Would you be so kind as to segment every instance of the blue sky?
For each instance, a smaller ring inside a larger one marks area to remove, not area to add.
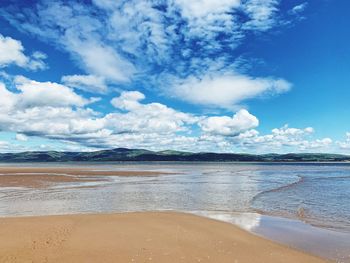
[[[183,0],[131,0],[127,1],[95,0],[86,1],[42,0],[33,1],[5,0],[0,3],[0,152],[36,150],[85,151],[122,147],[161,150],[168,149],[198,151],[265,153],[270,152],[327,152],[350,153],[349,97],[350,67],[350,21],[347,17],[350,1],[308,0],[224,0],[220,1],[208,0],[187,1]]]

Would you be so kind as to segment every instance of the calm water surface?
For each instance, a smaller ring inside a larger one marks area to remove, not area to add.
[[[191,164],[187,163],[111,164],[88,164],[96,170],[148,170],[170,172],[174,173],[155,177],[108,177],[108,181],[92,183],[72,183],[56,184],[51,187],[43,189],[21,188],[0,188],[0,216],[61,214],[107,212],[170,210],[186,211],[209,215],[224,216],[240,213],[247,214],[260,214],[300,220],[308,224],[326,229],[331,229],[340,233],[350,233],[350,164],[263,164],[209,163]],[[253,219],[251,224],[255,224]]]

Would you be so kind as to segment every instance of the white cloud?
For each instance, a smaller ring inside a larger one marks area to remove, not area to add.
[[[24,108],[28,107],[47,106],[61,107],[68,106],[83,106],[89,103],[89,101],[75,93],[73,90],[63,85],[51,82],[39,82],[31,80],[21,76],[15,78],[16,89],[20,91],[20,93],[15,95],[11,94],[12,98],[15,97],[16,103],[16,107]]]
[[[27,136],[23,134],[17,133],[16,136],[16,140],[19,141],[27,141],[28,139],[28,137]]]
[[[350,132],[348,132],[346,133],[346,137],[345,141],[337,141],[336,143],[341,149],[346,150],[350,149]]]
[[[28,68],[32,70],[43,70],[48,68],[48,65],[43,61],[48,58],[46,54],[39,51],[35,51],[31,56],[27,65],[27,69]]]
[[[305,150],[309,151],[313,149],[324,149],[329,150],[329,148],[328,147],[332,145],[333,141],[332,139],[328,138],[324,138],[322,139],[318,139],[311,141],[306,141],[300,145],[300,148],[303,150]]]
[[[96,10],[92,10],[89,6],[85,6],[76,2],[66,3],[62,1],[47,2],[45,1],[39,1],[28,14],[32,18],[21,22],[17,26],[24,30],[39,36],[41,40],[48,41],[54,44],[61,49],[69,52],[74,60],[78,61],[81,68],[91,75],[95,75],[112,81],[123,82],[129,80],[134,71],[134,65],[126,59],[112,46],[102,34],[108,29],[103,20],[99,20],[95,14]],[[14,18],[9,21],[16,23]],[[32,19],[36,22],[31,24]]]
[[[206,43],[210,46],[212,41],[216,37],[218,32],[230,32],[230,42],[237,42],[235,43],[228,43],[233,47],[240,43],[241,39],[245,37],[245,31],[265,31],[276,25],[278,20],[279,4],[280,0],[249,0],[245,1],[237,0],[223,0],[221,1],[209,0],[189,1],[181,0],[174,0],[175,4],[180,7],[182,16],[189,22],[190,27],[188,33],[198,36],[204,39]]]
[[[33,150],[33,148],[29,148],[24,145],[24,144],[19,142],[17,143],[10,143],[6,141],[0,141],[0,152],[2,153],[7,152],[5,153],[16,152],[21,152]]]
[[[226,13],[230,11],[232,10],[230,9],[237,8],[240,4],[240,0],[223,0],[219,1],[213,0],[203,0],[193,1],[179,0],[175,0],[175,3],[181,7],[183,14],[186,18],[192,19],[200,17],[208,16],[209,14]]]
[[[302,12],[307,8],[308,4],[309,3],[305,2],[303,3],[295,6],[291,9],[291,13],[296,14],[298,14]]]
[[[253,149],[259,152],[284,152],[288,151],[293,152],[305,151],[308,152],[316,150],[319,151],[329,151],[330,147],[332,146],[333,142],[330,138],[314,139],[310,136],[314,133],[314,129],[311,127],[307,127],[302,129],[296,128],[291,128],[286,125],[280,128],[276,128],[271,131],[271,134],[261,135],[255,130],[251,130],[244,133],[240,134],[237,138],[241,147],[252,150]]]
[[[27,63],[28,62],[28,58],[23,54],[24,49],[20,41],[18,41],[9,37],[5,37],[1,35],[0,36],[0,66],[6,66],[10,64],[16,64],[16,65],[24,67]]]
[[[46,55],[40,52],[35,52],[29,57],[24,54],[24,48],[21,42],[10,37],[6,37],[0,34],[0,68],[8,66],[12,64],[16,65],[20,67],[27,68],[32,70],[45,69],[46,66],[43,60],[46,59]]]
[[[31,107],[20,110],[13,110],[5,115],[6,114],[0,114],[0,128],[4,130],[21,133],[28,135],[34,135],[51,138],[56,138],[74,140],[74,135],[87,134],[97,131],[104,128],[103,120],[94,118],[94,113],[90,110],[79,109],[75,110],[69,107],[38,106],[34,107]]]
[[[16,132],[19,140],[25,138],[24,136],[35,136],[77,143],[85,147],[109,148],[114,147],[138,147],[161,150],[169,148],[181,150],[208,151],[219,150],[232,151],[232,144],[226,140],[224,134],[234,137],[258,124],[256,118],[243,109],[231,118],[219,116],[215,117],[197,116],[176,110],[160,103],[141,103],[145,96],[141,93],[136,91],[124,92],[118,97],[114,98],[111,102],[117,111],[104,115],[87,108],[85,104],[75,100],[58,103],[55,99],[46,99],[44,103],[36,96],[23,96],[23,92],[17,93],[10,92],[2,84],[0,90],[8,99],[9,105],[0,104],[5,109],[0,111],[0,130],[5,131]],[[40,83],[26,79],[20,85],[29,85],[27,89],[36,89],[38,85],[49,85],[45,83]],[[191,134],[196,125],[202,127],[204,134],[195,135]],[[52,84],[57,89],[70,89],[56,83],[50,83],[48,88],[52,88]],[[28,83],[34,86],[32,88]]]
[[[170,46],[176,37],[176,35],[173,31],[173,26],[167,26],[165,15],[167,14],[154,7],[158,4],[153,1],[141,1],[135,0],[130,1],[120,2],[115,5],[107,22],[110,26],[109,37],[120,44],[119,48],[125,52],[133,56],[137,55],[139,61],[135,61],[137,65],[141,62],[142,66],[141,70],[146,67],[155,63],[163,63],[170,58],[168,53],[172,51]]]
[[[124,110],[133,110],[137,109],[142,105],[138,102],[140,101],[144,99],[145,99],[145,95],[138,91],[131,91],[127,92],[124,92],[118,97],[112,99],[111,102],[114,107]]]
[[[87,71],[95,75],[100,76],[112,81],[120,81],[124,82],[129,80],[134,71],[134,66],[122,58],[120,56],[114,49],[101,43],[92,40],[88,41],[83,41],[75,39],[71,39],[70,49],[77,54],[83,62],[83,67],[87,69]]]
[[[288,125],[283,126],[285,127],[280,128],[276,128],[272,130],[272,134],[277,137],[280,136],[301,136],[314,133],[314,129],[312,127],[308,127],[303,129],[293,128],[289,128]]]
[[[71,89],[56,83],[42,83],[18,77],[16,82],[19,93],[10,92],[2,83],[0,87],[0,94],[7,98],[7,104],[1,104],[0,119],[0,130],[13,132],[17,132],[17,139],[22,139],[26,136],[39,136],[53,139],[78,142],[85,146],[102,147],[117,147],[116,142],[123,144],[121,139],[128,135],[134,138],[139,137],[150,138],[154,141],[158,137],[163,139],[177,137],[176,133],[185,131],[197,121],[197,117],[173,109],[159,103],[152,103],[144,104],[140,102],[145,96],[138,92],[125,92],[113,100],[114,107],[124,112],[113,112],[104,116],[86,107],[87,100],[74,93]]]
[[[6,18],[18,28],[39,36],[41,40],[47,41],[68,52],[84,71],[86,75],[95,76],[93,81],[90,76],[71,83],[77,89],[79,85],[86,90],[100,92],[105,89],[101,79],[110,84],[123,84],[136,80],[146,87],[162,89],[162,74],[169,75],[178,79],[187,78],[188,81],[193,76],[199,76],[200,81],[206,78],[205,73],[210,65],[221,60],[224,72],[229,72],[234,62],[233,52],[245,39],[249,31],[256,32],[265,31],[276,25],[283,15],[283,11],[279,7],[279,0],[223,0],[219,1],[209,0],[188,1],[180,0],[158,1],[154,0],[146,1],[134,0],[126,1],[94,0],[91,5],[84,2],[64,1],[58,0],[53,2],[40,1],[20,17],[13,13],[13,9],[5,9]],[[283,85],[282,80],[271,79],[269,85]],[[161,68],[163,74],[153,73]],[[181,90],[181,93],[193,93],[192,88],[188,92]],[[242,94],[249,97],[253,94]],[[248,76],[252,80],[256,79]]]
[[[0,95],[1,99],[0,108],[0,113],[3,112],[7,112],[14,107],[15,104],[17,99],[15,94],[6,89],[5,85],[2,83],[0,83]]]
[[[8,142],[4,141],[0,141],[0,151],[3,152],[7,152],[9,150],[10,146],[10,144]]]
[[[70,87],[82,90],[93,93],[103,93],[107,92],[107,86],[103,77],[92,75],[69,75],[67,76],[63,76],[61,80],[64,84]]]
[[[143,94],[137,91],[132,91],[128,92],[123,92],[120,97],[114,98],[111,102],[116,108],[127,111],[126,113],[111,113],[106,116],[110,128],[114,126],[115,130],[120,133],[126,132],[137,133],[173,133],[186,130],[186,126],[196,122],[197,118],[189,114],[178,111],[168,107],[165,104],[155,103],[143,104],[139,102],[145,98]]]
[[[216,135],[231,136],[236,136],[245,131],[250,129],[255,128],[260,124],[257,118],[249,113],[247,110],[242,109],[235,114],[232,118],[227,116],[221,116],[209,117],[203,120],[199,124],[204,132]]]
[[[284,79],[269,77],[252,77],[248,75],[235,73],[233,65],[236,60],[233,56],[236,47],[243,43],[247,35],[267,30],[280,24],[285,18],[279,7],[280,0],[206,0],[190,1],[178,0],[160,1],[152,0],[148,1],[134,0],[127,1],[93,0],[91,5],[83,1],[39,1],[19,17],[15,7],[3,9],[2,14],[20,30],[34,34],[39,38],[70,54],[84,72],[80,75],[62,76],[62,84],[51,82],[39,82],[18,76],[9,90],[0,82],[0,129],[17,133],[18,137],[35,135],[59,140],[88,147],[139,147],[153,149],[166,149],[170,147],[183,150],[232,151],[251,147],[280,150],[284,147],[293,147],[304,150],[321,147],[327,147],[333,143],[329,138],[319,139],[310,138],[314,131],[310,128],[301,129],[285,127],[272,130],[271,134],[261,135],[255,129],[258,125],[258,119],[245,110],[240,110],[239,105],[248,99],[282,93],[290,90],[291,84]],[[144,103],[145,95],[139,91],[123,92],[111,101],[116,110],[106,114],[89,109],[88,105],[98,98],[87,99],[78,93],[78,89],[93,93],[107,93],[107,85],[123,87],[126,83],[134,86],[155,87],[156,91],[168,89],[169,94],[191,103],[222,108],[239,110],[234,116],[201,116],[179,111],[160,103]],[[15,65],[30,69],[45,69],[46,54],[38,52],[27,55],[20,41],[0,35],[0,67]],[[293,12],[299,13],[305,9],[305,4],[293,7]],[[174,85],[164,82],[162,76],[169,76],[170,80],[176,80]]]
[[[309,127],[301,129],[285,126],[281,128],[272,130],[271,134],[261,135],[254,129],[258,124],[257,118],[245,110],[238,111],[233,117],[221,116],[208,117],[204,116],[194,116],[188,113],[180,112],[159,103],[141,103],[145,96],[139,92],[125,92],[113,100],[113,104],[119,112],[113,112],[104,116],[85,107],[50,105],[32,106],[26,103],[26,107],[8,107],[7,111],[0,111],[0,130],[5,131],[16,132],[19,140],[33,135],[62,141],[66,144],[73,145],[75,149],[90,150],[94,148],[112,148],[117,147],[144,148],[154,150],[161,150],[170,149],[192,151],[252,152],[276,152],[297,151],[327,151],[333,144],[331,138],[315,139],[311,137],[314,132],[313,128]],[[196,124],[200,127],[202,132],[193,134]],[[20,94],[14,94],[15,98]]]
[[[186,79],[182,84],[176,85],[172,91],[176,97],[189,102],[197,104],[208,105],[226,108],[231,108],[244,100],[263,95],[270,95],[282,93],[288,91],[292,87],[290,83],[282,79],[266,78],[252,78],[248,76],[239,74],[225,74],[227,75],[215,76],[205,76],[201,79],[192,77]]]
[[[99,7],[106,9],[110,9],[112,10],[117,7],[118,7],[118,2],[113,0],[92,0],[93,3]]]
[[[0,105],[0,130],[17,133],[16,140],[24,140],[29,136],[38,136],[74,144],[75,149],[110,148],[117,147],[144,148],[156,150],[174,149],[178,150],[197,151],[247,152],[283,152],[289,149],[293,151],[310,151],[314,149],[324,151],[333,145],[331,138],[313,139],[314,128],[308,127],[301,129],[286,126],[272,130],[271,134],[261,135],[255,129],[259,124],[258,119],[243,108],[231,117],[225,116],[200,116],[178,111],[163,104],[153,102],[144,104],[145,95],[137,91],[122,92],[120,96],[110,100],[116,111],[105,115],[87,108],[89,100],[81,97],[68,87],[56,83],[46,82],[38,82],[21,77],[17,77],[15,83],[18,92],[13,92],[7,89],[4,85],[0,83],[0,96],[6,99]],[[347,138],[350,142],[350,133]],[[19,150],[24,148],[15,148]]]
[[[243,28],[246,29],[252,30],[265,31],[273,27],[276,22],[276,15],[279,10],[278,8],[279,0],[247,0],[244,5],[243,8],[250,18],[251,19],[244,23]]]
[[[7,89],[4,84],[0,83],[0,96],[4,98],[4,102],[0,103],[0,130],[5,131],[10,131],[18,133],[24,138],[23,135],[56,136],[64,133],[68,138],[71,133],[87,133],[103,127],[94,117],[96,113],[84,107],[91,102],[77,94],[71,89],[65,86],[55,83],[49,82],[37,82],[20,76],[15,78],[15,87],[18,92],[13,92]]]

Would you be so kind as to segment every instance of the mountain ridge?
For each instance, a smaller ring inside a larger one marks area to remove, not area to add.
[[[49,151],[31,151],[15,153],[0,153],[0,162],[76,162],[74,161],[81,162],[87,161],[88,162],[116,161],[120,162],[125,161],[178,161],[201,162],[209,161],[212,162],[350,162],[350,156],[339,154],[315,153],[297,153],[277,154],[273,153],[267,154],[226,153],[204,152],[190,152],[169,150],[157,151],[153,151],[142,149],[114,148],[116,149],[94,151],[92,152],[71,152]]]

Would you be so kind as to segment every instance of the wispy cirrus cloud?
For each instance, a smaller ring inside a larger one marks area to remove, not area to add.
[[[25,6],[17,5],[10,5],[7,13],[3,10],[3,15],[12,23],[25,32],[38,36],[41,40],[46,41],[70,53],[73,59],[77,60],[80,64],[81,68],[92,74],[104,76],[116,81],[126,81],[134,70],[132,64],[125,59],[111,46],[108,43],[104,37],[105,27],[104,21],[94,15],[94,9],[77,2],[65,3],[62,1],[39,1],[36,3],[30,3],[28,8],[25,3],[21,3]],[[17,12],[16,8],[23,8],[24,11],[22,16],[18,16],[12,12]]]
[[[100,76],[90,75],[66,75],[61,78],[61,81],[66,85],[70,87],[88,92],[93,93],[106,93],[108,90],[107,84],[104,78]]]
[[[190,79],[205,79],[220,61],[220,71],[214,72],[219,83],[228,74],[234,74],[231,68],[238,56],[234,51],[252,33],[264,32],[283,23],[278,23],[285,18],[279,7],[280,0],[251,0],[247,1],[231,0],[218,1],[208,0],[194,1],[170,0],[161,2],[157,1],[142,1],[138,0],[124,1],[95,0],[90,4],[81,2],[53,1],[42,0],[32,4],[24,4],[22,16],[15,15],[16,8],[22,7],[8,5],[2,12],[3,16],[22,31],[31,33],[69,53],[87,74],[84,78],[82,76],[66,77],[64,81],[73,87],[99,92],[104,92],[108,83],[133,86],[133,82],[141,83],[144,88],[150,87],[164,91],[179,88],[167,80],[175,78],[184,81]],[[231,87],[238,93],[245,93],[244,88],[233,81]],[[173,93],[180,96],[184,93],[190,96],[200,92],[200,88],[197,93],[193,90]],[[185,100],[192,103],[195,97]],[[271,77],[267,77],[266,82],[271,81]]]
[[[301,13],[307,8],[308,4],[309,3],[305,2],[303,3],[302,3],[293,7],[290,11],[290,13],[295,14],[299,14]]]

